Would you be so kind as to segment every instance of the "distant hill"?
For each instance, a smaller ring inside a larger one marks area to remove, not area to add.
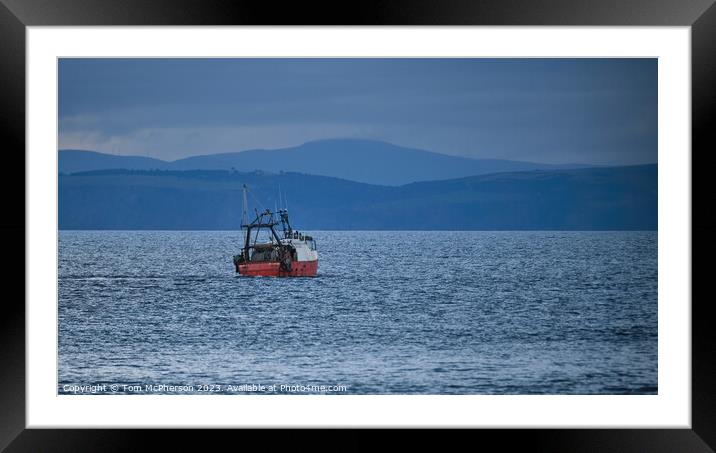
[[[84,157],[82,151],[64,150],[59,151],[59,171],[63,173],[109,169],[149,170],[153,169],[172,170],[234,170],[246,172],[261,170],[274,173],[295,172],[333,177],[371,184],[396,186],[419,181],[430,181],[501,172],[588,167],[584,165],[556,165],[496,159],[471,159],[398,146],[381,141],[346,139],[335,139],[310,142],[296,147],[273,150],[260,149],[229,153],[195,156],[170,162],[142,157],[116,156],[90,152]]]
[[[112,169],[146,170],[159,169],[168,169],[169,163],[161,160],[139,156],[125,156],[106,154],[92,151],[78,150],[60,150],[58,154],[58,171],[61,173],[71,173],[89,171]]]
[[[279,185],[286,198],[293,222],[300,230],[335,229],[401,230],[653,230],[657,228],[657,165],[563,170],[544,170],[502,173],[447,180],[416,183],[395,187],[371,185],[334,178],[293,173],[275,174],[216,171],[142,171],[110,170],[64,175],[59,178],[59,229],[166,229],[173,230],[210,229],[230,230],[239,228],[241,213],[241,186],[246,183],[265,208],[277,205]]]

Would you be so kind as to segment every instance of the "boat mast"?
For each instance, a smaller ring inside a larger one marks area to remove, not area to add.
[[[248,224],[247,211],[247,187],[244,183],[242,191],[243,191],[243,199],[242,220],[242,226],[246,225]]]
[[[248,224],[247,209],[248,204],[247,199],[247,187],[245,183],[243,186],[243,200],[242,219],[242,223],[241,227],[246,229],[246,235],[244,241],[244,258],[247,262],[250,258],[249,254],[250,238],[251,226]]]

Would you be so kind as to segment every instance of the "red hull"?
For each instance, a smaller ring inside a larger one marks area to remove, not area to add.
[[[286,271],[282,270],[279,262],[263,262],[240,264],[237,266],[237,270],[241,275],[252,276],[287,277],[314,277],[317,275],[318,261],[293,261],[291,264],[291,271]]]

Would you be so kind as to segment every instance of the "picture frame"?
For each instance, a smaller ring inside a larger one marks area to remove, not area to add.
[[[2,91],[2,117],[10,132],[6,137],[7,156],[15,167],[24,166],[20,151],[25,148],[25,27],[36,25],[283,25],[296,24],[373,25],[658,25],[692,26],[692,149],[702,148],[703,156],[711,133],[710,120],[716,108],[713,103],[716,74],[713,61],[716,24],[716,10],[711,1],[669,2],[656,6],[646,1],[626,4],[621,2],[554,2],[547,6],[521,1],[453,2],[437,6],[422,2],[395,2],[371,9],[367,4],[349,15],[332,14],[297,5],[277,12],[270,7],[217,1],[193,5],[188,2],[174,2],[169,5],[158,2],[66,1],[51,8],[36,0],[24,2],[2,0],[0,7],[0,46],[4,63],[0,76]],[[602,451],[706,451],[716,447],[716,397],[711,384],[716,378],[712,355],[715,346],[706,299],[692,298],[692,430],[517,430],[514,437],[497,430],[479,431],[480,442],[494,440],[503,443],[508,436],[513,445],[518,442],[540,449],[587,449]],[[193,441],[206,448],[204,441],[189,439],[193,432],[167,433],[156,430],[25,430],[25,322],[24,297],[15,294],[6,299],[3,310],[0,351],[3,362],[0,391],[0,447],[13,451],[108,450],[134,448],[147,440],[174,441],[187,446]],[[15,196],[5,202],[11,207],[3,225],[8,235],[18,236],[25,233],[24,206]],[[699,244],[698,255],[704,256],[714,248],[708,239],[709,226],[713,225],[712,214],[703,214],[692,220],[693,236],[707,242]],[[705,165],[692,165],[692,189],[695,202],[708,192],[693,183],[696,171],[705,171]],[[25,266],[13,265],[6,274],[6,281],[18,285]],[[15,193],[20,182],[8,177],[2,181],[5,195]],[[363,434],[351,433],[342,445],[355,448],[361,446]],[[20,241],[9,240],[10,247],[16,256],[20,256]],[[227,439],[232,434],[224,432],[216,436],[212,434],[212,443]],[[308,439],[295,433],[291,438]]]

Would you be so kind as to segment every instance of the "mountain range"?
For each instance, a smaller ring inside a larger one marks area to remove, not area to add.
[[[657,164],[635,166],[537,170],[504,172],[392,186],[369,184],[332,177],[290,172],[276,174],[263,171],[250,172],[219,170],[141,170],[109,169],[58,175],[59,229],[104,229],[237,230],[240,225],[242,200],[241,191],[244,184],[251,188],[251,202],[256,209],[273,208],[279,204],[279,186],[282,193],[281,204],[287,204],[294,225],[301,230],[582,230],[657,230]]]
[[[166,161],[147,157],[115,155],[82,150],[59,150],[59,172],[67,174],[87,171],[117,169],[138,170],[231,170],[245,172],[258,170],[275,173],[286,172],[295,172],[332,177],[370,184],[396,186],[422,181],[444,180],[492,173],[537,170],[551,170],[590,167],[582,164],[563,164],[559,165],[496,159],[472,159],[399,146],[381,141],[350,139],[333,139],[309,142],[295,147],[271,150],[258,149],[218,154],[200,155],[172,161]]]

